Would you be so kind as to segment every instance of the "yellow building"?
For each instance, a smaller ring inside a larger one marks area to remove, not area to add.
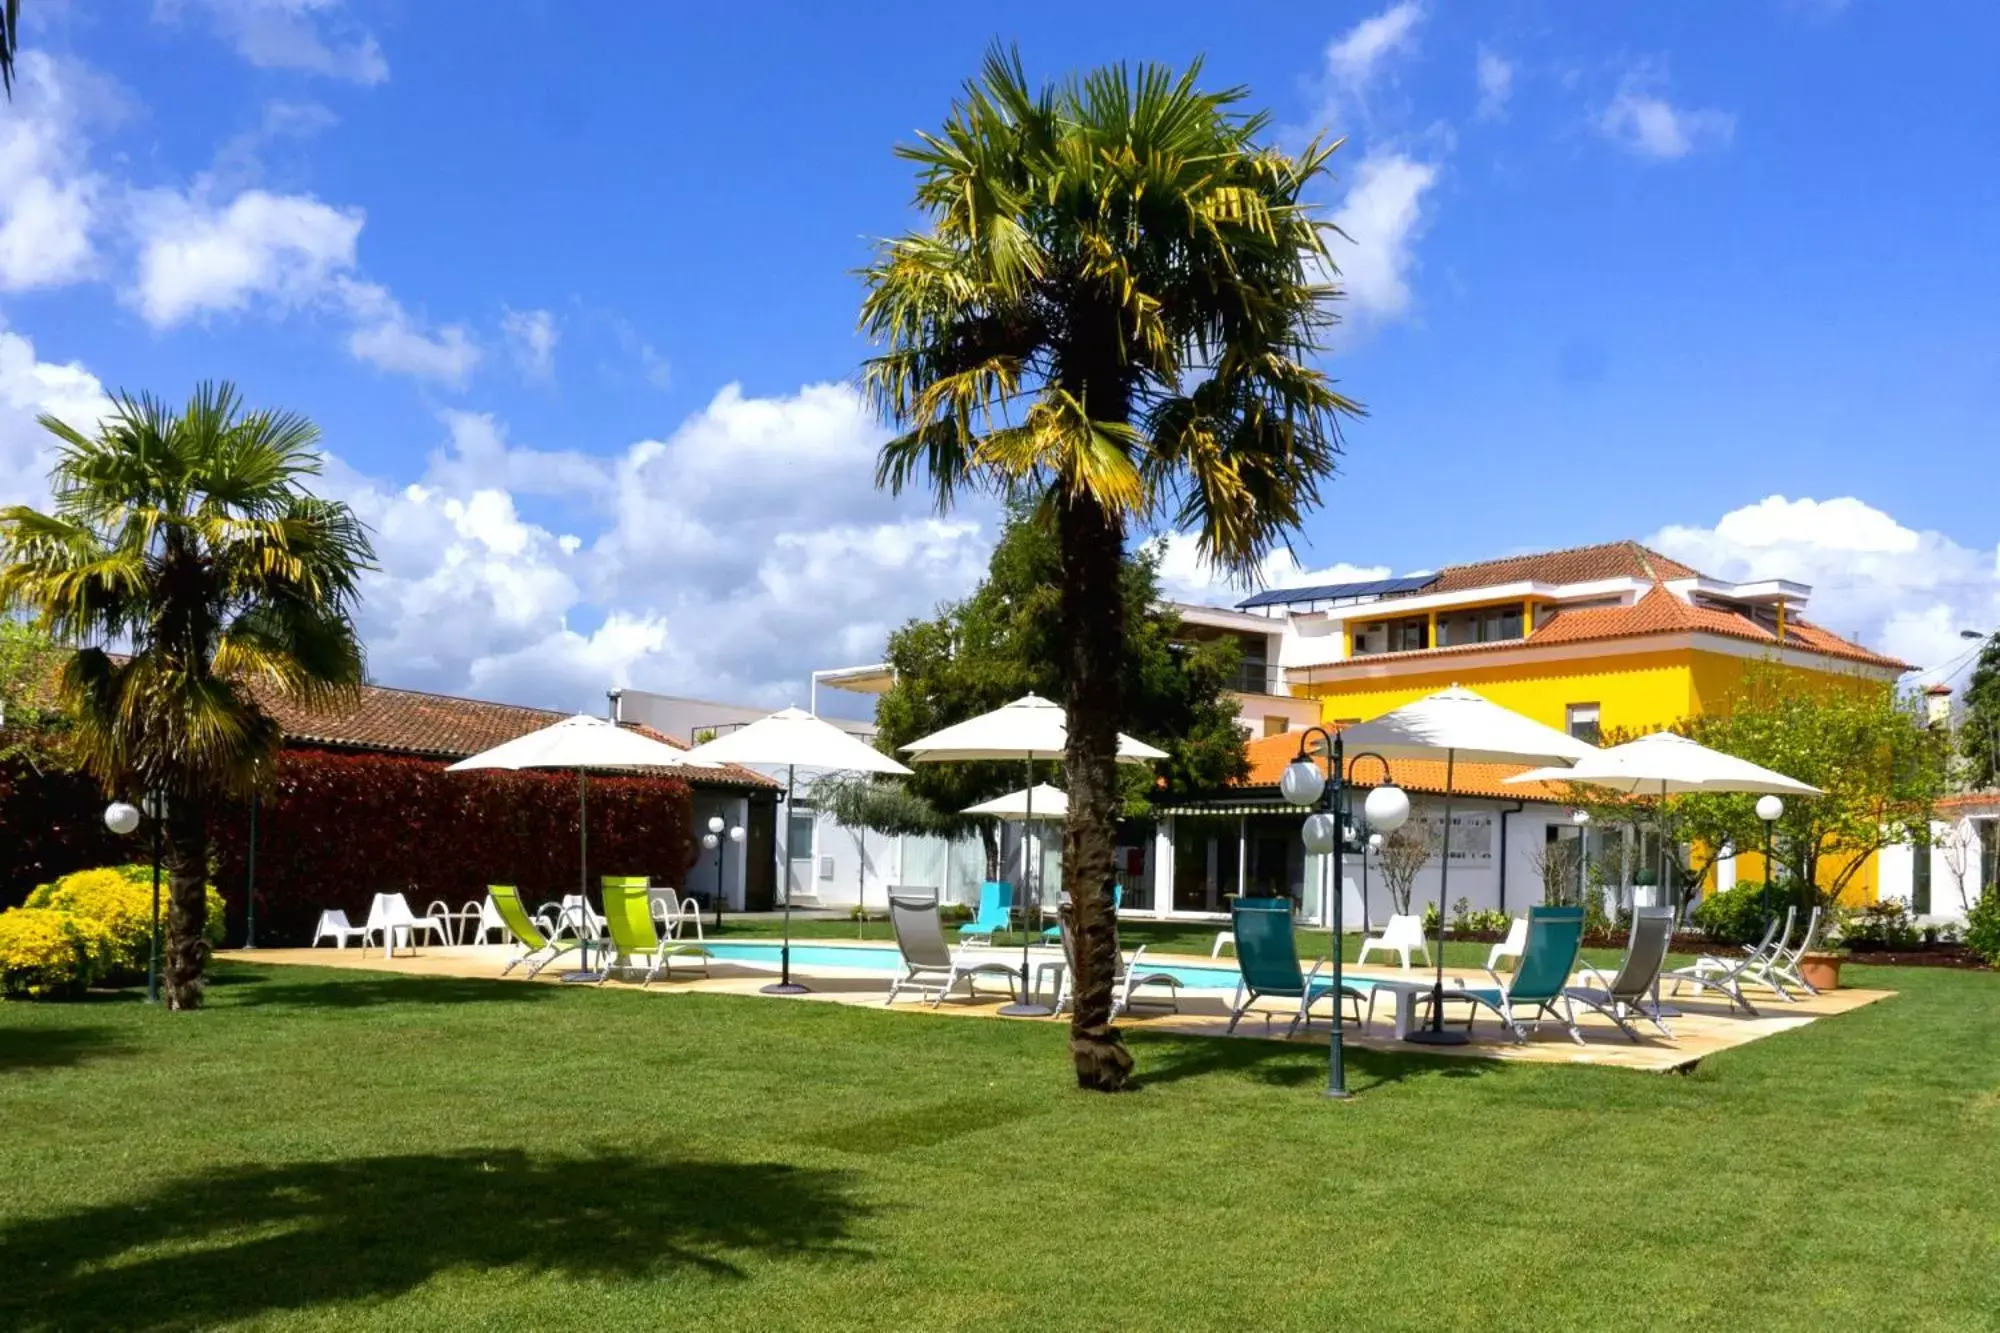
[[[1814,625],[1801,614],[1812,593],[1808,586],[1780,579],[1738,584],[1716,579],[1631,541],[1445,567],[1432,575],[1269,591],[1245,600],[1231,615],[1266,618],[1286,696],[1316,700],[1321,721],[1334,723],[1371,718],[1450,684],[1465,685],[1509,708],[1593,742],[1604,732],[1655,730],[1727,703],[1753,663],[1773,663],[1829,681],[1893,682],[1910,667]],[[1743,876],[1762,877],[1761,858],[1744,857]],[[1871,866],[1857,894],[1873,898]]]

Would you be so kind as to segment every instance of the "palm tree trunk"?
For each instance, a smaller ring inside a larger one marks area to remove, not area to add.
[[[206,937],[208,836],[206,803],[198,798],[174,798],[168,809],[165,861],[169,884],[163,992],[170,1010],[190,1010],[202,1007],[205,970],[209,949]]]
[[[1123,534],[1117,521],[1092,499],[1072,497],[1059,502],[1058,526],[1061,555],[1061,617],[1067,652],[1064,676],[1069,811],[1064,833],[1064,878],[1071,897],[1075,973],[1070,1045],[1079,1088],[1101,1091],[1121,1091],[1129,1080],[1133,1059],[1112,1022],[1113,983],[1118,963],[1118,943],[1111,894],[1116,820],[1120,805],[1116,769],[1124,613],[1121,580]]]

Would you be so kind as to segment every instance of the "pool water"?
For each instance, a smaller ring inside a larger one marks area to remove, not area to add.
[[[799,968],[834,967],[883,972],[889,976],[903,971],[899,952],[892,946],[871,945],[835,946],[795,942],[791,947],[791,962]],[[1170,975],[1190,989],[1233,990],[1241,979],[1237,967],[1170,964],[1157,965],[1142,959],[1142,970]],[[716,959],[775,969],[780,966],[780,942],[715,942],[705,946]],[[1347,974],[1343,983],[1363,992],[1373,989],[1369,977]],[[1030,956],[1035,961],[1060,961],[1061,954],[1053,949],[1037,949]],[[1491,987],[1470,987],[1496,998],[1499,993]]]

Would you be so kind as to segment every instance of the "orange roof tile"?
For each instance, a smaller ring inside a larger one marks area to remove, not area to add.
[[[1707,632],[1776,646],[1780,642],[1773,631],[1739,612],[1692,604],[1657,585],[1631,606],[1562,610],[1528,636],[1524,643],[1542,645],[1601,640],[1671,632]],[[1866,664],[1909,670],[1910,665],[1862,647],[1804,620],[1787,620],[1783,645]]]
[[[1623,577],[1656,581],[1699,576],[1695,569],[1633,541],[1629,540],[1444,567],[1439,573],[1437,582],[1424,590],[1425,594],[1458,592],[1524,581],[1564,584]]]
[[[1547,783],[1504,785],[1501,780],[1527,770],[1531,766],[1478,763],[1456,763],[1452,775],[1453,794],[1497,799],[1566,803],[1568,798]],[[1301,737],[1296,733],[1282,733],[1249,741],[1245,747],[1250,771],[1239,787],[1275,787],[1285,766],[1296,758]],[[1442,760],[1397,760],[1391,766],[1393,781],[1407,791],[1428,794],[1444,794],[1446,766]],[[1357,785],[1373,786],[1380,769],[1370,762],[1356,775]]]

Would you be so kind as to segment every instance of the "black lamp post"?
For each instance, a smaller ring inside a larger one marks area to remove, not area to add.
[[[1314,811],[1304,821],[1301,837],[1309,854],[1337,857],[1331,892],[1332,1008],[1327,1097],[1340,1098],[1350,1096],[1345,1081],[1342,999],[1344,977],[1342,944],[1344,886],[1338,873],[1338,855],[1359,845],[1365,854],[1366,843],[1359,842],[1351,820],[1347,794],[1349,770],[1340,736],[1316,725],[1302,731],[1297,756],[1280,777],[1280,791],[1287,803]],[[1372,789],[1363,804],[1367,825],[1392,833],[1407,820],[1410,807],[1407,795],[1393,784],[1386,758],[1371,752],[1354,756],[1354,763],[1370,757],[1383,767],[1383,784]],[[1311,744],[1314,735],[1320,736],[1328,762],[1325,775],[1313,758]]]
[[[724,878],[724,852],[726,843],[742,844],[746,833],[741,825],[727,825],[723,816],[711,815],[707,822],[707,831],[700,840],[704,848],[714,850],[716,855],[715,870],[714,929],[720,931],[722,924],[722,906],[726,893]]]
[[[1771,903],[1771,888],[1776,872],[1774,856],[1774,825],[1784,812],[1784,803],[1777,795],[1765,795],[1756,802],[1755,811],[1765,827],[1765,879],[1762,896],[1765,915],[1768,920],[1773,914]]]

